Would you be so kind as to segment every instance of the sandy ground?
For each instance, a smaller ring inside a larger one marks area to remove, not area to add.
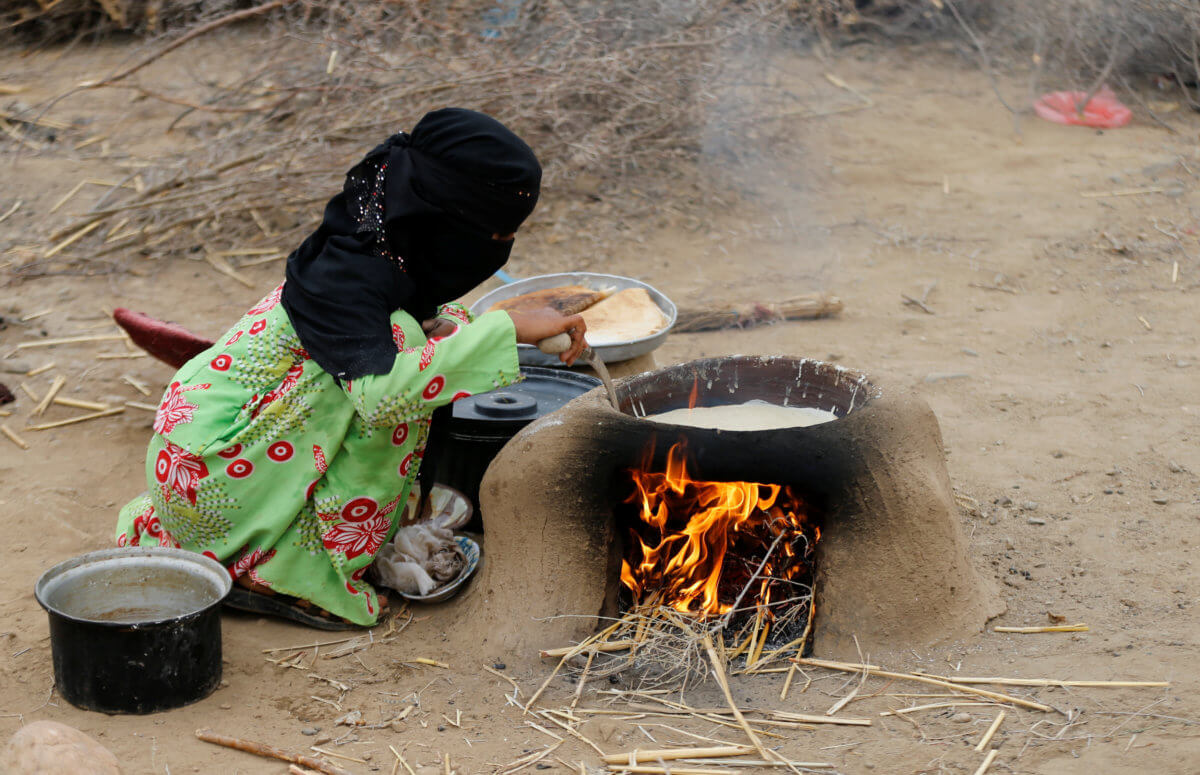
[[[992,773],[1198,773],[1200,766],[1195,544],[1199,541],[1200,344],[1197,340],[1199,118],[1172,114],[1178,135],[1146,121],[1106,133],[1024,119],[1019,137],[982,76],[950,56],[858,47],[827,61],[798,57],[776,62],[777,77],[813,109],[859,100],[822,77],[833,72],[871,100],[860,109],[792,123],[792,142],[751,158],[740,185],[706,193],[707,207],[622,223],[612,202],[645,195],[621,180],[608,181],[597,199],[551,191],[509,268],[515,276],[585,268],[639,276],[681,302],[769,301],[817,289],[835,292],[847,305],[838,318],[745,331],[671,336],[656,356],[661,364],[726,353],[783,353],[828,359],[912,386],[938,413],[956,491],[979,504],[961,514],[972,552],[1008,605],[1002,625],[1045,624],[1049,613],[1091,625],[1088,633],[1034,635],[964,634],[961,643],[933,648],[914,643],[907,659],[886,667],[945,673],[1104,680],[1169,680],[1171,689],[1022,689],[1063,712],[1008,711]],[[232,614],[224,618],[225,684],[212,697],[187,708],[143,718],[80,712],[53,696],[46,616],[33,599],[32,583],[47,567],[76,554],[110,545],[116,508],[142,488],[142,458],[153,415],[131,408],[119,416],[47,432],[26,432],[28,452],[0,439],[0,506],[8,528],[0,568],[0,738],[33,719],[55,719],[89,732],[119,756],[127,773],[283,773],[287,766],[196,742],[191,732],[204,726],[300,751],[323,739],[350,772],[395,772],[391,745],[422,775],[443,771],[445,753],[458,773],[488,772],[555,741],[505,700],[513,686],[468,660],[431,608],[400,636],[337,659],[328,645],[290,669],[271,663],[263,649],[337,639],[274,621]],[[129,257],[120,273],[9,281],[11,252],[1,257],[0,381],[44,391],[55,372],[69,378],[65,394],[94,400],[155,402],[171,371],[147,359],[96,361],[95,353],[122,351],[119,341],[15,352],[14,344],[35,337],[109,332],[101,310],[127,304],[213,335],[279,280],[279,263],[246,270],[258,287],[250,290],[198,263]],[[938,701],[897,695],[937,689],[872,680],[840,714],[875,719],[872,728],[779,729],[765,741],[795,760],[827,762],[843,773],[973,773],[984,757],[972,750],[997,708],[970,706],[881,718],[887,708]],[[71,152],[68,142],[4,165],[0,214],[21,198],[21,209],[0,225],[0,247],[36,244],[99,193],[88,190],[57,215],[48,211],[80,178],[121,176],[109,148],[150,159],[164,141],[161,130],[174,113],[119,93],[99,93],[62,103],[50,116],[96,122],[72,140],[103,130],[111,145]],[[31,103],[120,60],[120,47],[3,54],[2,83],[32,84]],[[701,721],[602,717],[579,730],[607,752],[702,742],[660,724],[725,741],[744,742],[741,732]],[[821,713],[852,688],[846,676],[817,670],[780,701],[781,674],[734,679],[734,697],[748,705]],[[566,735],[565,743],[528,770],[595,771],[600,758],[584,741]],[[496,655],[527,698],[549,672],[530,655]],[[359,709],[368,723],[391,718],[414,704],[406,719],[377,729],[334,726],[339,715]],[[552,709],[569,705],[574,684],[555,678],[540,703]],[[587,685],[580,706],[607,703],[607,683]],[[9,426],[22,428],[32,403],[19,392]],[[696,707],[722,704],[711,686],[687,695]],[[196,68],[221,52],[218,44],[193,54]],[[449,670],[403,662],[416,656],[445,661]],[[58,369],[30,379],[22,372],[53,361]],[[120,378],[127,374],[151,387],[145,397]],[[46,309],[54,312],[23,324],[13,320]],[[75,413],[56,406],[47,420]],[[606,244],[595,233],[625,235]]]

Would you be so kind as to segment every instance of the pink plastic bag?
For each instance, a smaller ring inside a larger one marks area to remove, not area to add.
[[[1076,105],[1088,95],[1084,92],[1054,92],[1045,94],[1033,104],[1037,115],[1046,120],[1065,125],[1078,125],[1096,128],[1117,128],[1128,124],[1132,116],[1130,109],[1123,105],[1108,87],[1102,87],[1088,102],[1081,113],[1076,110]]]

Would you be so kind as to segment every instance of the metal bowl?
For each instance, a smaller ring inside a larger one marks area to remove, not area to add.
[[[464,583],[475,573],[481,562],[481,551],[477,543],[469,537],[458,535],[454,538],[465,557],[466,562],[458,577],[426,595],[414,595],[401,592],[397,593],[407,600],[424,603],[434,603],[444,601],[456,595]]]
[[[587,272],[573,272],[535,276],[513,282],[491,291],[476,301],[471,307],[471,312],[476,315],[481,314],[497,302],[530,292],[568,285],[581,285],[595,289],[613,287],[618,291],[633,288],[644,288],[667,317],[667,324],[659,331],[649,336],[629,341],[595,346],[593,350],[604,362],[617,362],[631,359],[651,352],[660,346],[676,322],[677,312],[675,304],[658,290],[646,283],[629,277]],[[547,355],[531,345],[520,344],[518,348],[520,365],[563,367],[557,355]]]

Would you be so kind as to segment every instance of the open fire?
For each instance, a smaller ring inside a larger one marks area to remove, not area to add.
[[[621,570],[621,582],[632,594],[634,606],[666,606],[701,619],[724,615],[753,614],[762,626],[782,617],[792,621],[794,613],[806,613],[811,599],[812,565],[820,528],[813,524],[805,504],[788,486],[750,482],[711,482],[692,480],[687,471],[686,440],[682,439],[669,449],[665,472],[648,471],[648,463],[630,471],[634,492],[626,501],[637,514],[630,521],[630,535]]]

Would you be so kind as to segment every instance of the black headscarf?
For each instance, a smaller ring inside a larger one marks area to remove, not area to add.
[[[535,208],[542,170],[531,148],[499,122],[481,113],[449,107],[426,114],[409,135],[399,132],[374,149],[348,173],[343,191],[328,202],[321,225],[288,258],[282,302],[304,348],[322,369],[342,380],[390,372],[397,352],[388,317],[402,308],[419,321],[433,316],[438,305],[458,298],[500,269],[508,259],[513,241],[492,240],[492,234],[511,235]]]

